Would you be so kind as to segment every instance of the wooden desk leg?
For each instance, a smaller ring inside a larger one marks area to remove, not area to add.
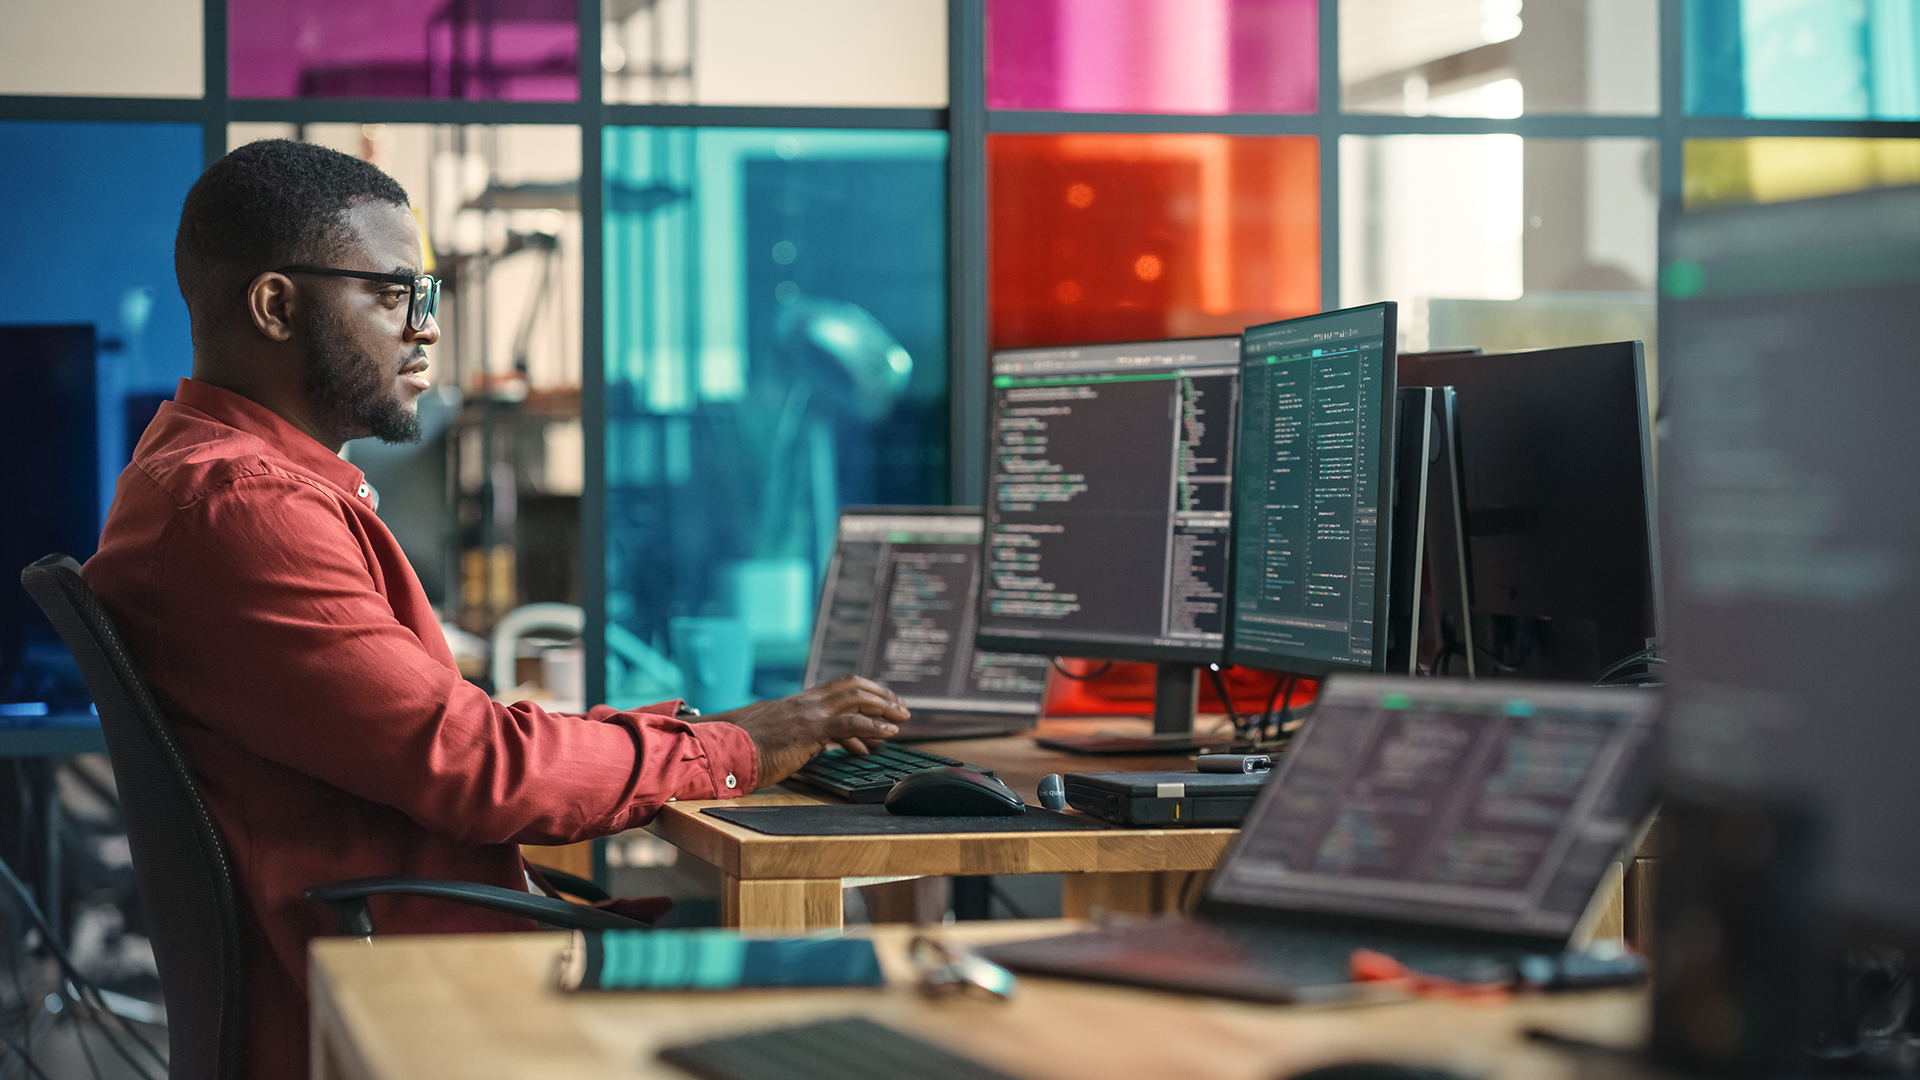
[[[826,929],[839,929],[843,924],[840,879],[742,879],[723,873],[722,892],[722,926],[748,931],[776,931],[809,932]]]
[[[1629,945],[1644,954],[1650,955],[1653,947],[1653,937],[1656,911],[1654,891],[1656,887],[1657,859],[1649,857],[1637,857],[1627,867],[1624,891],[1624,916],[1625,936]]]
[[[1185,871],[1157,872],[1068,873],[1063,875],[1062,915],[1067,918],[1089,918],[1097,910],[1106,912],[1150,915],[1174,912],[1178,904],[1180,890],[1191,874]],[[1188,889],[1190,903],[1194,889],[1204,888],[1203,872],[1193,872],[1194,882]]]

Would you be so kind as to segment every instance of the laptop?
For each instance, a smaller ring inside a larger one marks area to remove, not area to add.
[[[1010,735],[1033,728],[1037,724],[1050,665],[1048,656],[988,652],[975,649],[976,596],[980,585],[983,518],[977,507],[848,508],[839,518],[836,548],[821,594],[806,674],[808,686],[852,674],[879,681],[895,691],[913,714],[896,739],[918,741]]]
[[[1262,790],[1193,917],[1110,923],[1094,931],[982,949],[987,958],[1016,970],[1276,1002],[1337,1000],[1359,994],[1348,973],[1354,949],[1376,949],[1423,973],[1472,982],[1505,982],[1525,957],[1561,953],[1599,918],[1596,892],[1617,860],[1630,855],[1650,819],[1655,784],[1653,736],[1660,695],[1650,690],[1525,683],[1353,676],[1331,678],[1322,688],[1318,708]]]
[[[1269,777],[1266,772],[1215,773],[1186,770],[1094,773],[1068,773],[1063,777],[1066,801],[1076,810],[1127,827],[1233,826],[1241,823]]]

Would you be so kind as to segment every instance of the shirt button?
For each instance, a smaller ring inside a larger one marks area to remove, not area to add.
[[[735,775],[730,773],[726,776],[725,781],[727,788],[732,789],[737,788],[738,782]]]
[[[356,493],[359,497],[364,498],[369,497],[369,486],[365,483],[361,483],[358,487]]]

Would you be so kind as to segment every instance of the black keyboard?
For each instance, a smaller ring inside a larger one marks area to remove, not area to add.
[[[992,777],[991,769],[923,751],[889,743],[865,757],[857,756],[838,746],[823,751],[794,774],[790,779],[845,798],[854,803],[880,803],[896,783],[907,776],[932,768],[957,765]]]
[[[921,1080],[1011,1080],[1003,1074],[945,1049],[863,1018],[850,1017],[664,1048],[659,1053],[660,1059],[705,1080],[900,1080],[901,1076]]]

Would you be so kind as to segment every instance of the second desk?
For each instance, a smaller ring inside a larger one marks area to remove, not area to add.
[[[922,877],[1046,873],[1063,873],[1063,915],[1082,918],[1095,908],[1147,914],[1172,910],[1189,874],[1214,868],[1238,830],[1226,828],[1136,829],[1066,832],[774,837],[702,814],[702,808],[834,801],[800,787],[783,785],[734,800],[672,802],[649,827],[653,833],[722,871],[722,925],[749,930],[811,931],[842,926],[842,889],[851,885]],[[1030,801],[1040,778],[1049,773],[1193,768],[1183,757],[1087,757],[1039,748],[1030,732],[1020,736],[915,745],[941,755],[985,766]],[[1087,733],[1095,730],[1146,731],[1144,720],[1043,720],[1037,735]]]

